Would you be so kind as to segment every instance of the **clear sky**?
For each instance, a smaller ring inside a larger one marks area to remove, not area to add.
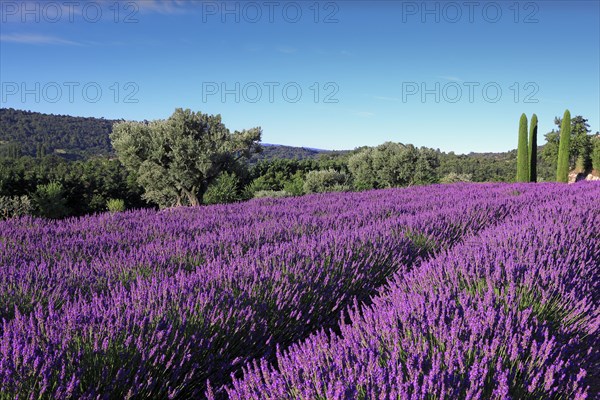
[[[262,126],[264,142],[327,149],[344,149],[395,141],[462,153],[473,151],[504,151],[516,147],[519,114],[538,114],[541,135],[553,129],[553,120],[568,107],[572,114],[587,117],[594,132],[600,129],[600,1],[368,1],[132,1],[0,1],[0,106],[57,114],[139,120],[166,119],[178,106],[221,116],[230,130]]]

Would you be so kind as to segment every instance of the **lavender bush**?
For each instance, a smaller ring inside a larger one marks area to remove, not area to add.
[[[460,184],[352,193],[340,193],[281,199],[261,199],[239,204],[156,211],[133,211],[54,221],[26,217],[0,222],[0,398],[188,398],[192,397],[273,398],[373,398],[470,395],[553,395],[561,392],[576,396],[588,393],[595,357],[593,348],[598,322],[598,232],[599,186]]]
[[[585,184],[575,187],[545,185],[546,198],[525,206],[504,223],[490,227],[406,274],[397,274],[370,306],[355,305],[349,312],[350,323],[342,323],[339,334],[323,331],[277,355],[277,369],[264,360],[247,366],[243,379],[236,380],[226,391],[231,399],[417,399],[495,398],[575,399],[594,398],[598,395],[600,308],[600,185]],[[519,187],[518,192],[527,193],[530,189]]]

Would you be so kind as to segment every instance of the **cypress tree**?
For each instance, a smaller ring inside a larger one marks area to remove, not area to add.
[[[559,143],[558,163],[557,172],[557,181],[566,183],[568,182],[569,164],[570,141],[571,131],[571,118],[569,110],[566,110],[562,119],[560,136]]]
[[[533,114],[531,121],[529,139],[529,182],[537,182],[537,140],[538,120],[536,114]]]
[[[517,182],[529,182],[529,166],[527,130],[527,118],[524,112],[521,116],[519,126],[519,136],[517,158]]]

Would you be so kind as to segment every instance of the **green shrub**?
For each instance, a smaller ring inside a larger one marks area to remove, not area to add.
[[[243,189],[242,196],[245,199],[249,199],[253,198],[256,192],[261,191],[269,191],[274,190],[271,185],[264,176],[260,176],[255,179]]]
[[[440,183],[449,183],[468,182],[472,182],[472,175],[470,174],[460,174],[455,172],[451,172],[446,175],[440,179]]]
[[[294,196],[299,196],[304,194],[304,180],[301,173],[298,172],[292,176],[291,180],[284,183],[283,190],[288,193]]]
[[[106,202],[106,206],[108,211],[113,213],[118,212],[122,212],[126,210],[125,203],[123,199],[110,199]]]
[[[241,200],[238,192],[239,180],[233,173],[222,173],[217,178],[208,188],[204,195],[204,204],[213,204],[230,203]]]
[[[321,193],[344,190],[349,190],[348,177],[346,174],[338,172],[332,169],[327,170],[310,171],[306,176],[303,187],[304,193]]]
[[[32,213],[33,209],[30,199],[26,196],[0,196],[0,220],[2,220],[20,216],[28,215]]]
[[[61,183],[57,182],[52,182],[45,185],[38,185],[33,196],[33,201],[37,210],[38,215],[44,217],[54,219],[62,218],[68,215],[68,209],[66,205],[66,199],[64,195],[64,191]]]
[[[261,191],[257,191],[254,195],[254,198],[281,198],[290,197],[291,195],[290,193],[284,190],[280,191],[266,190],[259,190]]]

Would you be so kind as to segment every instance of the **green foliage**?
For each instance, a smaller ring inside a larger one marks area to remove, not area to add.
[[[313,193],[321,193],[337,191],[345,191],[350,189],[348,184],[349,178],[346,174],[331,169],[327,170],[312,171],[307,174],[304,182],[303,191],[308,194]]]
[[[38,186],[33,196],[33,201],[36,207],[38,214],[43,217],[54,219],[62,218],[68,215],[68,210],[66,205],[66,201],[62,184],[58,182],[51,182],[44,185],[38,185]]]
[[[564,114],[561,126],[561,131],[560,136],[558,157],[557,176],[557,182],[568,182],[569,164],[570,141],[571,137],[571,118],[569,110],[566,110]]]
[[[589,135],[590,129],[586,119],[581,116],[577,116],[571,119],[568,155],[568,170],[575,169],[579,172],[588,171],[592,166],[592,136]],[[547,163],[553,166],[556,173],[558,166],[558,160],[560,137],[561,131],[553,130],[545,135],[546,143],[542,152],[542,159]],[[555,123],[558,127],[562,127],[564,119],[559,118],[555,118]]]
[[[125,201],[122,199],[108,199],[106,203],[107,210],[112,213],[119,212],[123,212],[126,210]]]
[[[571,120],[571,150],[575,165],[577,172],[585,172],[592,168],[592,161],[591,157],[592,153],[592,145],[589,126],[586,119],[581,116],[577,116]]]
[[[373,154],[375,150],[371,148],[368,148],[350,157],[348,161],[348,167],[353,177],[354,185],[355,189],[360,190],[367,190],[372,188],[376,188],[380,185],[377,181],[376,172],[373,163]]]
[[[244,198],[253,198],[256,192],[261,191],[278,191],[285,190],[294,195],[300,195],[304,194],[303,190],[304,178],[305,174],[310,171],[322,169],[329,169],[331,164],[337,164],[340,162],[339,157],[335,156],[333,160],[329,158],[325,158],[317,160],[301,160],[277,159],[265,161],[261,161],[251,168],[249,176],[254,179],[244,188]],[[344,170],[341,166],[338,170]]]
[[[527,132],[527,118],[525,114],[522,114],[520,118],[519,127],[518,143],[517,156],[517,182],[529,182],[529,157],[528,153]]]
[[[242,168],[238,162],[249,157],[252,153],[258,151],[261,134],[260,128],[231,133],[221,121],[220,115],[208,115],[178,108],[168,120],[159,120],[148,123],[126,122],[115,124],[110,138],[120,160],[129,171],[137,176],[137,181],[144,189],[144,198],[157,204],[161,207],[181,205],[197,205],[202,203],[204,195],[210,184],[224,171],[230,172]]]
[[[398,187],[411,185],[413,182],[415,167],[418,157],[418,150],[412,145],[406,145],[388,142],[377,147],[373,159],[373,163],[378,181],[382,187]]]
[[[149,206],[141,198],[142,190],[133,178],[118,161],[105,158],[94,158],[84,161],[68,161],[60,157],[52,155],[41,158],[23,157],[15,160],[11,159],[0,159],[0,195],[11,196],[33,195],[39,185],[43,185],[53,181],[61,182],[66,200],[69,215],[78,216],[90,213],[105,211],[108,199],[119,198],[124,200],[127,208],[140,208]]]
[[[14,143],[9,142],[3,143],[3,141],[0,141],[0,155],[7,158],[12,159],[17,159],[22,156],[21,152],[21,148],[19,144],[12,142]],[[0,126],[2,125],[1,123]]]
[[[592,159],[593,169],[600,173],[600,134],[596,134],[593,138],[592,143],[593,149],[591,159]]]
[[[472,175],[470,174],[458,174],[454,172],[451,172],[440,179],[440,183],[448,184],[462,182],[472,182]]]
[[[283,190],[293,196],[299,196],[304,194],[304,183],[303,174],[299,171],[292,176],[290,180],[286,181],[283,186]]]
[[[0,220],[3,220],[20,216],[29,215],[33,212],[33,207],[30,200],[28,196],[0,196]]]
[[[437,174],[437,169],[440,164],[438,154],[434,150],[422,147],[419,151],[418,159],[415,166],[414,179],[414,183],[418,185],[430,184],[437,183],[439,180]]]
[[[538,122],[537,115],[533,114],[531,121],[529,137],[529,147],[528,151],[529,161],[529,182],[537,182],[537,140]]]
[[[240,195],[238,194],[239,186],[239,180],[234,174],[225,172],[220,174],[215,181],[210,184],[204,196],[204,202],[207,204],[212,204],[231,203],[240,200]]]
[[[460,175],[470,175],[473,182],[512,182],[516,179],[517,153],[516,149],[505,153],[472,153],[468,154],[442,153],[438,152],[440,163],[437,174],[442,177],[452,173]],[[552,180],[555,176],[555,167],[551,172]]]
[[[0,143],[7,143],[7,145],[0,145],[0,155],[4,155],[15,159],[22,155],[41,157],[47,154],[58,153],[62,154],[66,157],[80,158],[95,155],[106,155],[112,152],[108,135],[112,130],[112,126],[115,121],[95,118],[89,118],[44,114],[7,108],[1,108],[0,113]],[[18,147],[11,149],[10,147],[18,144]]]
[[[296,161],[305,160],[317,160],[321,154],[337,153],[324,150],[311,149],[307,148],[281,145],[268,145],[264,144],[262,150],[262,152],[252,155],[249,161],[252,166],[260,162],[266,161],[285,160],[292,160]]]
[[[255,179],[243,189],[242,196],[245,199],[249,199],[254,198],[255,193],[261,191],[272,191],[274,190],[267,180],[267,178],[263,176],[259,176],[259,177]]]
[[[436,171],[440,164],[438,152],[425,148],[418,149],[411,145],[406,145],[399,143],[387,142],[374,148],[365,148],[348,158],[348,168],[352,175],[354,182],[354,187],[359,190],[379,188],[399,187],[420,184],[434,183],[438,180]]]
[[[284,190],[279,191],[269,190],[259,190],[261,191],[257,191],[254,195],[254,198],[281,198],[290,197],[291,195],[290,193]]]

